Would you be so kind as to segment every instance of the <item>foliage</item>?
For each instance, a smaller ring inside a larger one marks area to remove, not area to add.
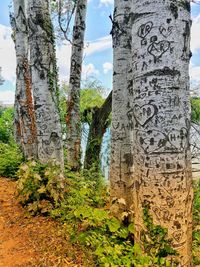
[[[200,122],[200,99],[198,98],[191,98],[191,109],[192,109],[191,113],[191,117],[193,122],[196,123]]]
[[[102,266],[109,267],[116,266],[129,267],[133,266],[142,267],[177,266],[175,261],[172,265],[167,259],[169,257],[177,254],[171,247],[170,240],[167,239],[167,230],[158,225],[154,225],[150,214],[148,205],[144,205],[143,210],[143,217],[146,228],[142,235],[145,252],[142,252],[139,246],[134,243],[134,225],[121,222],[110,214],[108,201],[109,197],[107,186],[101,175],[93,170],[76,173],[66,169],[65,172],[65,185],[60,177],[60,170],[55,166],[44,165],[34,162],[30,162],[21,166],[19,173],[18,187],[20,200],[23,205],[28,206],[29,211],[32,213],[40,212],[44,214],[49,214],[54,218],[61,220],[66,230],[66,234],[70,236],[71,242],[81,245],[86,254],[93,258],[91,261],[91,266]],[[200,239],[199,232],[199,214],[200,206],[199,183],[196,187],[195,193],[194,218],[196,227],[194,233],[194,264],[199,264],[199,243]]]
[[[92,117],[92,109],[94,109],[96,107],[101,107],[104,102],[104,100],[99,92],[95,89],[94,89],[88,88],[90,89],[82,89],[81,92],[80,103],[81,121],[91,123]]]
[[[63,199],[65,191],[65,184],[59,166],[51,164],[43,164],[34,161],[30,161],[21,165],[17,174],[19,178],[17,182],[18,196],[21,204],[28,207],[28,211],[34,214],[40,212],[44,214],[48,214],[50,210],[58,206]]]
[[[13,119],[14,113],[13,108],[1,108],[0,111],[0,142],[6,143],[13,142],[14,138],[13,137]]]
[[[13,108],[0,108],[0,175],[7,177],[15,177],[16,175],[17,170],[23,159],[22,154],[17,146],[14,142],[13,129],[13,120],[14,112]]]
[[[51,215],[54,218],[60,218],[66,226],[66,229],[71,237],[72,242],[78,242],[85,248],[92,253],[94,260],[96,266],[131,266],[172,266],[164,258],[171,253],[169,246],[164,256],[151,253],[151,255],[142,255],[140,248],[136,245],[134,245],[134,226],[132,223],[128,225],[124,224],[110,214],[109,209],[107,187],[98,173],[91,170],[89,171],[84,171],[82,174],[66,171],[66,175],[69,187],[65,199],[57,209],[52,210]],[[160,231],[154,239],[154,243],[151,245],[157,244],[161,239],[163,247],[165,234],[161,238],[159,237]],[[160,226],[159,231],[163,230]]]
[[[200,264],[200,180],[197,182],[195,182],[194,187],[194,199],[193,216],[193,263],[195,266],[199,266]]]
[[[145,252],[149,255],[155,255],[157,258],[159,265],[162,261],[162,264],[165,264],[165,260],[164,262],[163,257],[167,257],[169,255],[175,255],[177,254],[175,250],[173,249],[172,249],[170,240],[168,240],[167,235],[168,231],[164,228],[159,225],[155,225],[153,224],[153,220],[149,212],[149,208],[148,204],[145,203],[143,209],[143,217],[144,223],[146,227],[146,231],[143,231],[142,235],[141,236],[141,240],[142,240]]]
[[[7,144],[0,142],[0,174],[1,176],[10,177],[16,177],[16,173],[23,159],[22,154],[16,144],[12,143],[13,144]]]

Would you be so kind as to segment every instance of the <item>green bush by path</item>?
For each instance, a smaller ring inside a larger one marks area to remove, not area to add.
[[[62,201],[65,194],[65,190],[66,186],[64,186],[63,176],[60,172],[60,167],[55,165],[43,164],[33,161],[22,163],[17,174],[18,178],[17,184],[18,194],[18,198],[20,202],[23,206],[27,206],[30,213],[34,215],[38,213],[47,214],[53,209],[60,205],[61,201]]]
[[[135,266],[139,267],[162,266],[177,266],[167,261],[167,255],[175,253],[170,248],[170,241],[164,240],[168,231],[158,226],[153,227],[151,223],[151,228],[154,231],[148,236],[152,237],[151,243],[148,248],[152,247],[156,244],[156,253],[148,253],[142,254],[140,248],[134,242],[134,226],[132,223],[128,225],[121,222],[110,214],[109,209],[109,199],[108,188],[100,174],[93,170],[76,173],[66,170],[64,180],[60,179],[60,171],[54,166],[42,165],[35,162],[29,162],[21,166],[18,173],[19,177],[18,183],[19,197],[22,204],[33,214],[40,212],[62,221],[65,226],[66,232],[70,237],[72,243],[81,245],[82,248],[91,259],[91,266],[120,267],[128,267]],[[148,222],[151,222],[147,212],[144,215]],[[162,240],[159,245],[159,240]]]
[[[13,108],[0,108],[0,142],[7,143],[12,143],[14,141],[13,132],[13,122],[14,112]]]
[[[22,154],[20,150],[17,146],[17,145],[13,143],[11,144],[6,144],[2,142],[0,142],[0,175],[5,177],[16,178],[16,173],[18,170],[19,166],[22,162],[23,158]]]

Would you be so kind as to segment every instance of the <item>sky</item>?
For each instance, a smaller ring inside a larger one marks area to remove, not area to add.
[[[111,27],[112,27],[109,15],[113,13],[113,6],[114,0],[89,0],[88,3],[86,27],[85,45],[83,67],[83,73],[82,77],[83,81],[94,78],[101,82],[104,87],[108,90],[111,90],[112,86],[112,40],[110,35]],[[7,104],[11,104],[14,102],[15,82],[16,56],[15,55],[14,44],[11,38],[11,30],[9,20],[9,8],[10,0],[0,0],[0,67],[2,67],[2,75],[5,81],[3,85],[0,86],[0,102],[3,102]],[[192,16],[193,20],[191,36],[191,48],[193,55],[190,66],[190,74],[192,87],[197,87],[200,83],[200,4],[192,4]],[[64,81],[68,82],[69,76],[70,59],[71,51],[69,43],[66,42],[62,45],[57,45],[57,59],[59,70],[59,78],[60,82]]]

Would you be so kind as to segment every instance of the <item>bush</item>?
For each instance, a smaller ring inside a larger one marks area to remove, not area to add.
[[[154,232],[152,233],[153,241],[151,242],[152,248],[156,242],[157,248],[157,254],[150,253],[150,255],[142,254],[140,248],[136,245],[134,245],[134,225],[131,223],[128,225],[121,222],[110,214],[108,200],[109,202],[109,196],[107,186],[101,175],[93,170],[76,173],[67,170],[66,175],[68,183],[68,191],[64,200],[58,208],[51,211],[51,216],[54,218],[60,218],[66,226],[66,231],[70,236],[72,242],[81,244],[83,249],[88,253],[90,252],[93,257],[94,262],[94,266],[100,266],[111,267],[124,266],[128,267],[135,266],[139,267],[162,266],[176,266],[167,262],[166,257],[170,254],[175,254],[170,247],[170,242],[164,239],[167,235],[167,231],[158,226],[151,226]],[[165,251],[165,256],[161,255],[163,251]],[[162,241],[159,246],[158,241]],[[146,211],[146,220],[148,216]],[[155,229],[158,230],[155,235]],[[148,222],[152,222],[150,218]],[[160,238],[160,232],[162,235]]]
[[[17,174],[19,178],[17,182],[18,198],[21,204],[28,207],[28,211],[34,214],[40,212],[44,214],[48,214],[50,210],[58,206],[61,201],[63,201],[65,190],[64,182],[62,173],[59,166],[47,164],[42,164],[34,161],[30,161],[21,165]]]
[[[130,266],[144,267],[177,266],[177,262],[171,263],[167,260],[169,255],[176,255],[176,253],[171,247],[171,241],[167,239],[167,230],[158,225],[154,225],[148,206],[143,206],[143,219],[147,230],[143,232],[142,239],[144,243],[145,253],[142,253],[138,245],[134,243],[134,225],[121,222],[110,214],[109,207],[109,196],[107,186],[101,175],[93,170],[76,173],[66,169],[64,182],[62,176],[58,167],[41,164],[34,162],[30,162],[21,166],[18,173],[19,177],[18,183],[19,197],[22,204],[33,214],[40,212],[44,214],[49,214],[54,218],[60,219],[63,223],[67,233],[70,237],[72,242],[80,244],[86,255],[93,259],[91,266],[113,267],[121,266],[132,267]],[[199,190],[200,183],[196,187],[194,216],[196,228],[194,235],[194,264],[198,264],[199,230]]]
[[[5,109],[0,109],[0,142],[6,143],[13,142],[14,138],[13,135],[13,117],[14,115],[13,108],[3,108]]]
[[[21,153],[17,145],[13,144],[7,144],[0,142],[0,174],[1,176],[10,177],[16,177],[16,173],[18,170],[19,166],[21,163],[23,158]]]

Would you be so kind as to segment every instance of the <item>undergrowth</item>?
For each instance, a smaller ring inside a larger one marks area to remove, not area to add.
[[[200,266],[200,180],[197,182],[195,182],[194,191],[194,198],[193,215],[193,264],[196,266]]]
[[[23,160],[23,157],[21,152],[18,146],[14,143],[13,129],[14,113],[13,108],[1,108],[0,106],[0,176],[14,178],[16,177],[16,173],[19,167]]]
[[[18,192],[18,198],[20,202],[23,206],[26,206],[29,212],[34,215],[38,213],[49,214],[51,210],[55,208],[60,205],[63,200],[67,186],[63,176],[60,172],[59,166],[53,165],[42,164],[34,161],[30,161],[21,165],[17,174],[18,176],[17,186]]]
[[[83,251],[92,259],[90,264],[91,266],[120,267],[128,267],[135,266],[140,267],[177,266],[167,262],[167,256],[176,254],[170,247],[170,243],[167,239],[167,230],[159,226],[154,226],[148,211],[147,207],[144,207],[144,221],[146,224],[147,232],[144,236],[145,247],[146,253],[142,253],[138,245],[134,243],[134,225],[121,222],[110,214],[109,209],[109,198],[108,187],[101,175],[93,170],[77,173],[66,170],[64,179],[60,172],[59,167],[40,164],[36,162],[28,162],[20,167],[18,174],[19,180],[17,181],[18,189],[18,194],[20,201],[32,214],[43,213],[61,221],[65,227],[66,232],[73,244],[81,245]]]
[[[1,142],[0,143],[0,175],[6,177],[14,178],[16,177],[16,173],[23,159],[22,153],[15,143],[8,144]]]

